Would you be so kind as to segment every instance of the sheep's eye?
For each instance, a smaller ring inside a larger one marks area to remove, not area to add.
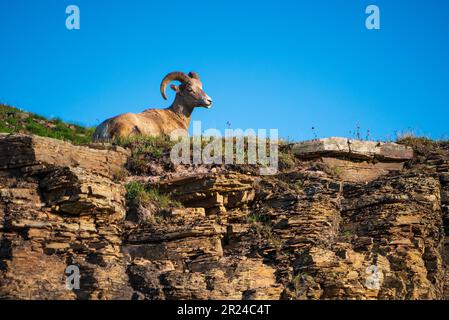
[[[190,94],[191,93],[194,91],[192,88],[188,88],[187,90]]]

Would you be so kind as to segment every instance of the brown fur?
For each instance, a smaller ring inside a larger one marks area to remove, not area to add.
[[[151,136],[170,135],[174,130],[181,129],[187,132],[190,122],[191,115],[195,107],[203,107],[210,108],[212,101],[209,96],[203,91],[201,82],[197,73],[189,73],[188,82],[183,83],[179,86],[172,85],[171,87],[176,93],[176,98],[172,105],[166,109],[148,109],[138,114],[130,113],[123,114],[109,119],[105,121],[97,127],[94,136],[94,140],[101,141],[140,135],[145,136]],[[163,94],[165,97],[165,90]]]

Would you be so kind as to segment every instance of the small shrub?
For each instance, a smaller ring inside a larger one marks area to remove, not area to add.
[[[148,155],[154,157],[160,157],[170,150],[176,142],[172,142],[168,136],[152,136],[148,137],[136,136],[126,138],[122,138],[114,140],[115,144],[132,149],[133,155]]]
[[[270,220],[269,216],[256,213],[253,213],[248,216],[248,222],[251,223],[261,223],[266,224],[270,222]]]
[[[302,299],[307,298],[303,296],[307,293],[307,289],[314,283],[314,278],[310,275],[307,273],[300,273],[292,277],[291,282],[293,286],[294,291],[298,299]]]
[[[171,149],[175,142],[170,141],[169,136],[153,137],[132,136],[134,137],[116,139],[112,142],[123,147],[130,149],[131,153],[127,166],[130,171],[137,174],[148,174],[148,165],[151,161],[156,160],[165,161],[163,156],[171,151]]]
[[[396,143],[401,144],[412,148],[417,154],[425,156],[429,155],[432,151],[435,151],[438,147],[438,143],[426,137],[417,137],[412,134],[408,133],[409,134],[405,134],[398,137]]]
[[[277,251],[280,252],[282,245],[282,241],[280,237],[273,232],[273,228],[270,217],[266,215],[256,213],[250,214],[247,219],[250,226],[252,230],[258,234],[261,238],[266,239],[267,242],[274,246]]]
[[[354,234],[353,232],[349,230],[344,230],[346,231],[343,231],[341,235],[342,239],[347,240],[345,241],[349,241],[353,238]]]
[[[113,173],[113,181],[118,183],[121,182],[125,181],[128,176],[129,176],[129,172],[125,169],[119,169]]]
[[[157,189],[149,189],[142,183],[138,181],[132,181],[126,185],[126,192],[127,190],[126,199],[129,204],[140,205],[145,206],[152,202],[157,205],[158,209],[165,209],[182,207],[182,204],[178,201],[172,200],[169,196],[164,194],[160,194]]]
[[[334,177],[335,178],[341,178],[342,173],[343,175],[344,170],[340,167],[334,165],[332,166],[325,166],[324,171],[328,174]]]
[[[132,181],[125,186],[126,190],[126,200],[130,202],[134,202],[139,203],[146,200],[145,197],[146,191],[144,186],[141,182],[137,181]]]
[[[282,142],[279,144],[278,161],[279,168],[282,172],[284,170],[288,170],[294,168],[296,163],[296,159],[291,149],[291,144],[287,144],[287,143]]]

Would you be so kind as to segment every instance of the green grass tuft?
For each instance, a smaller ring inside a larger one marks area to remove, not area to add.
[[[175,143],[176,142],[172,142],[168,136],[150,136],[146,137],[138,136],[133,136],[128,138],[123,138],[114,140],[114,143],[123,147],[130,148],[134,153],[139,154],[144,154],[149,155],[155,157],[161,157],[164,153],[169,152]]]
[[[161,209],[178,208],[183,207],[181,203],[172,199],[168,195],[160,194],[158,190],[154,189],[147,188],[142,182],[138,181],[132,181],[126,185],[126,192],[127,190],[126,199],[129,204],[140,205],[145,206],[152,202],[157,205]]]

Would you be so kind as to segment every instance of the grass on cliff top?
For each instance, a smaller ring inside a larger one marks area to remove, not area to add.
[[[441,140],[437,141],[426,137],[422,137],[416,136],[410,133],[408,133],[398,137],[396,143],[410,147],[415,151],[416,155],[423,156],[427,157],[432,154],[445,153],[449,150],[449,141]]]
[[[168,159],[162,157],[165,155],[169,155],[172,148],[178,142],[174,141],[171,141],[169,136],[149,137],[143,137],[136,136],[128,138],[116,139],[112,142],[114,143],[131,150],[132,154],[130,161],[130,170],[139,174],[145,174],[148,166],[148,162],[155,159],[159,159],[163,161],[168,161]],[[279,169],[282,171],[290,169],[294,167],[296,163],[295,157],[292,152],[291,148],[291,144],[283,141],[279,141],[278,155],[279,165]],[[225,145],[229,140],[231,138],[221,138],[221,148],[222,157],[224,157],[225,151]],[[248,152],[248,139],[245,137],[244,144],[245,163],[247,162]],[[190,137],[190,157],[192,163],[193,161],[193,147],[195,138]],[[207,139],[203,139],[201,142],[201,151],[211,142]],[[237,147],[236,138],[232,138],[233,152],[235,156]],[[266,149],[268,154],[270,149],[270,148],[268,139]],[[239,165],[240,167],[248,169],[247,167],[252,165]],[[259,163],[258,165],[263,165],[263,163]]]
[[[59,119],[47,119],[39,115],[23,111],[13,107],[2,104],[0,104],[0,132],[5,133],[15,133],[30,134],[58,139],[68,141],[77,144],[84,144],[92,142],[92,135],[95,129],[65,122]]]
[[[397,139],[397,143],[403,145],[410,147],[415,151],[422,153],[427,153],[437,148],[438,146],[438,142],[432,140],[426,137],[417,137],[410,134],[411,135],[405,135],[401,136]]]
[[[63,140],[71,142],[75,144],[86,144],[92,142],[92,136],[95,128],[89,127],[85,127],[75,124],[65,122],[59,119],[48,119],[42,116],[0,103],[0,133],[14,133],[31,134]],[[116,144],[128,148],[133,151],[132,152],[136,168],[148,161],[147,157],[158,158],[170,151],[175,143],[167,136],[160,137],[132,137],[124,139],[119,139],[112,141]],[[399,136],[396,141],[397,143],[411,147],[417,154],[424,155],[443,149],[449,150],[449,141],[437,141],[424,137],[420,137],[416,136],[412,133],[406,133]],[[281,171],[286,170],[295,166],[295,158],[291,151],[291,143],[281,142],[279,148],[279,166]],[[209,142],[203,141],[201,142],[203,148]],[[245,142],[245,153],[247,150],[247,145]]]
[[[149,155],[153,157],[161,157],[165,153],[170,151],[175,144],[168,136],[151,136],[147,137],[137,136],[132,136],[132,137],[116,139],[113,142],[118,145],[132,150],[134,155],[140,155],[144,154]]]
[[[163,155],[170,151],[174,143],[170,141],[169,137],[165,136],[159,137],[141,137],[135,136],[123,139],[116,139],[112,142],[114,143],[128,149],[132,152],[128,162],[128,169],[135,174],[140,175],[147,175],[151,162],[155,160],[164,162]]]
[[[125,186],[127,191],[126,198],[128,205],[141,205],[145,207],[147,205],[151,202],[155,204],[161,209],[178,208],[183,207],[181,203],[172,199],[168,195],[160,194],[158,190],[149,188],[145,186],[142,182],[138,181],[131,181]]]

